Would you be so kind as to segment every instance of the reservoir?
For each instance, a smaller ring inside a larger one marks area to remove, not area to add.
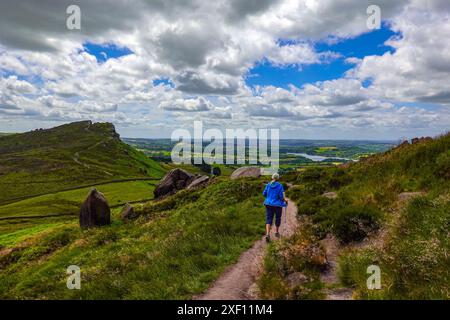
[[[288,153],[286,154],[293,155],[301,156],[303,157],[311,160],[315,162],[318,162],[323,161],[327,159],[335,159],[342,160],[351,161],[351,159],[338,157],[328,157],[315,155],[311,155],[304,153]]]

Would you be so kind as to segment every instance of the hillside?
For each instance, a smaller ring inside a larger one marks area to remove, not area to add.
[[[450,298],[450,243],[448,235],[450,228],[450,133],[433,139],[414,140],[414,144],[405,143],[385,153],[374,155],[354,164],[338,167],[308,169],[289,179],[295,186],[288,192],[289,196],[297,202],[302,225],[297,235],[271,248],[266,263],[266,271],[260,284],[264,297],[301,299],[324,295],[330,297],[339,296],[338,292],[353,292],[353,298],[374,299],[435,299]],[[366,285],[367,269],[371,264],[381,267],[382,285],[381,290],[369,290]],[[309,275],[310,281],[302,284],[300,288],[289,286],[289,274],[294,271]],[[312,248],[321,248],[327,253],[328,267],[320,263],[310,253]],[[278,261],[278,257],[289,256],[293,251],[299,252],[293,262],[288,260]],[[333,260],[336,265],[329,265]],[[319,277],[323,281],[318,284]]]
[[[184,190],[159,201],[144,201],[157,181],[138,180],[104,183],[98,186],[112,206],[112,225],[104,227],[81,230],[75,217],[80,204],[89,187],[51,193],[0,206],[0,214],[7,218],[0,226],[0,299],[175,299],[190,298],[205,291],[229,265],[235,263],[241,254],[260,238],[265,227],[261,193],[265,179],[230,180],[226,175],[212,179],[206,187],[195,190]],[[287,195],[298,204],[299,228],[293,235],[271,243],[266,253],[264,271],[258,283],[261,299],[305,299],[342,298],[341,292],[356,299],[445,299],[450,297],[450,243],[448,235],[450,228],[450,133],[431,140],[425,139],[412,144],[403,144],[384,153],[374,155],[356,163],[336,166],[310,168],[284,177],[285,182],[293,185]],[[65,268],[73,263],[82,269],[82,290],[67,290]],[[382,289],[367,290],[367,268],[370,264],[380,266],[382,274]],[[139,218],[126,222],[120,219],[122,204],[132,201]],[[22,212],[37,215],[50,211],[62,214],[32,220],[25,217],[9,218],[10,212]],[[117,140],[114,130],[100,129],[108,143]],[[85,164],[93,158],[90,148],[86,153],[79,152],[78,160]],[[12,145],[10,153],[23,152],[24,147]],[[119,141],[113,150],[129,150]],[[90,162],[100,175],[104,168]],[[102,145],[104,140],[99,138],[92,150]],[[137,169],[129,166],[129,173]]]
[[[141,215],[137,220],[125,223],[118,218],[121,207],[113,210],[112,224],[106,227],[82,230],[76,221],[63,224],[47,226],[45,230],[17,243],[10,243],[0,250],[0,299],[173,299],[188,298],[205,290],[227,266],[235,262],[241,253],[261,237],[264,225],[260,224],[263,181],[257,180],[230,181],[225,178],[218,178],[206,188],[194,191],[182,191],[173,196],[157,202],[149,202],[143,205],[136,205],[136,209]],[[82,290],[67,290],[65,268],[73,264],[81,266]]]
[[[0,195],[0,205],[25,198],[63,190],[118,180],[141,178],[160,178],[164,171],[158,164],[141,153],[121,141],[112,124],[108,123],[93,123],[89,121],[83,121],[64,125],[50,129],[33,131],[25,133],[9,135],[0,137],[0,184],[2,191]]]

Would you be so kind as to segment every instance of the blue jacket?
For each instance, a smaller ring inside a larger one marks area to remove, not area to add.
[[[263,205],[267,205],[281,207],[286,207],[286,202],[285,204],[283,195],[284,189],[281,183],[280,183],[276,181],[275,182],[271,182],[267,184],[263,192],[263,196],[267,198],[265,200]]]

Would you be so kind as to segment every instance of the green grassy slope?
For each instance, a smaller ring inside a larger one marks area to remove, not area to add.
[[[69,191],[58,192],[42,196],[31,198],[2,206],[0,206],[0,246],[7,246],[22,241],[28,236],[44,230],[47,225],[56,222],[61,223],[65,222],[70,223],[78,220],[78,215],[81,205],[89,191],[91,187],[87,187]],[[108,200],[111,207],[117,207],[129,202],[142,202],[153,198],[153,192],[156,181],[134,181],[104,184],[96,186],[97,190],[103,193]]]
[[[0,256],[0,298],[41,299],[171,299],[188,298],[205,290],[226,266],[236,261],[241,253],[252,245],[263,233],[264,213],[261,208],[263,183],[259,180],[230,181],[225,178],[219,178],[206,188],[194,191],[184,191],[158,202],[150,202],[135,209],[143,215],[135,221],[124,223],[118,219],[119,208],[114,210],[112,226],[81,230],[75,222],[63,225],[50,220],[47,229],[36,234],[24,241],[6,246]],[[81,290],[67,290],[65,269],[72,263],[81,267]]]
[[[299,214],[304,215],[312,222],[311,230],[315,235],[315,239],[309,237],[309,245],[313,247],[328,233],[332,233],[347,249],[343,251],[340,257],[340,277],[343,285],[355,288],[355,298],[374,299],[409,299],[414,298],[437,299],[450,298],[450,243],[448,235],[450,228],[450,134],[448,133],[430,141],[423,141],[416,144],[400,146],[384,153],[375,155],[344,168],[335,167],[308,169],[298,175],[293,181],[297,186],[291,189],[287,194],[298,203]],[[290,296],[303,296],[295,293],[300,289],[295,287],[291,292],[283,292],[278,289],[285,287],[284,276],[280,274],[278,283],[272,285],[264,284],[265,295],[282,298]],[[372,264],[380,266],[382,274],[382,290],[368,290],[366,284],[368,276],[367,267]],[[326,198],[321,194],[332,191],[337,193],[337,199]],[[308,273],[310,268],[304,269],[292,266],[295,271]],[[408,200],[407,193],[416,192],[416,197]],[[309,261],[310,257],[306,254],[298,259]],[[369,238],[369,244],[361,245],[360,241]],[[275,250],[282,252],[287,249],[281,246]],[[266,273],[274,272],[268,264]]]
[[[121,141],[112,124],[108,123],[92,123],[88,120],[64,125],[50,129],[10,135],[0,137],[0,199],[0,204],[16,201],[29,196],[34,196],[101,182],[109,182],[115,180],[134,178],[160,178],[165,171],[157,163]]]

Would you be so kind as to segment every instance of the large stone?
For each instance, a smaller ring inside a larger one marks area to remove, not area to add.
[[[120,215],[122,220],[129,220],[134,219],[139,216],[138,215],[135,211],[133,207],[133,206],[128,203],[126,203],[126,204],[123,208]]]
[[[170,171],[159,183],[154,190],[154,194],[155,198],[159,198],[163,197],[167,195],[173,194],[182,189],[186,188],[191,182],[195,180],[196,177],[192,174],[189,173],[182,169],[177,168]]]
[[[204,185],[209,182],[209,177],[207,176],[199,176],[188,185],[187,187],[188,191],[189,189],[193,189]]]
[[[242,167],[237,169],[232,173],[230,178],[232,179],[236,179],[246,177],[258,177],[258,179],[261,175],[261,168],[256,166],[248,166],[246,167]]]
[[[106,199],[103,194],[99,192],[94,188],[92,188],[89,193],[86,199],[82,205],[80,210],[79,221],[81,227],[90,227],[108,225],[110,224],[110,208],[108,203]]]

